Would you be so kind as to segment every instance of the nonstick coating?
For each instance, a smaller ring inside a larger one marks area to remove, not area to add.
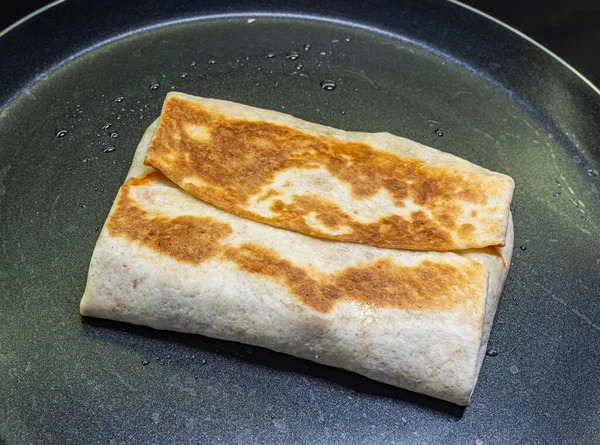
[[[596,443],[600,435],[600,283],[600,200],[598,169],[600,161],[600,95],[580,77],[546,52],[504,27],[457,4],[441,1],[361,2],[351,6],[335,0],[312,9],[292,1],[252,5],[245,2],[132,2],[71,0],[55,6],[0,37],[0,282],[0,444],[57,443],[444,443]],[[485,359],[471,405],[466,410],[365,379],[354,374],[245,345],[103,321],[81,319],[78,308],[95,242],[145,128],[157,117],[166,92],[173,90],[235,101],[289,113],[304,119],[350,130],[390,132],[419,141],[514,177],[517,189],[513,204],[516,238],[514,259],[490,339],[491,354]],[[332,92],[320,88],[325,79],[338,85]],[[297,51],[297,60],[285,56]]]

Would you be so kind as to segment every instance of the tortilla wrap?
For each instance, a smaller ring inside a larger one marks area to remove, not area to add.
[[[508,214],[505,247],[446,252],[394,250],[317,238],[267,225],[226,212],[192,196],[143,162],[158,125],[158,120],[146,131],[135,154],[127,180],[120,190],[96,244],[90,266],[87,285],[80,305],[81,315],[111,319],[166,330],[197,334],[256,345],[324,364],[343,368],[386,383],[466,406],[477,380],[493,318],[510,263],[513,242],[512,221]]]

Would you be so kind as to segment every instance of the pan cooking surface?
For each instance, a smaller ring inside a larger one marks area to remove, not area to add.
[[[21,31],[43,30],[42,17],[58,26],[62,15],[84,7],[77,2],[62,3],[0,38],[7,84],[0,128],[0,443],[387,443],[441,443],[594,442],[600,435],[599,348],[600,210],[598,180],[598,131],[591,123],[599,117],[600,98],[588,85],[550,56],[504,28],[455,4],[432,2],[406,2],[401,8],[375,4],[377,11],[347,12],[361,23],[342,22],[337,8],[302,17],[272,12],[208,17],[217,10],[209,5],[205,13],[184,2],[177,12],[162,6],[151,14],[126,5],[109,28],[93,17],[87,30],[62,28],[47,42],[33,42],[34,54],[7,48]],[[513,206],[516,238],[513,262],[472,403],[466,410],[338,370],[250,346],[98,320],[82,320],[77,310],[94,244],[145,128],[158,116],[166,92],[173,90],[287,112],[304,119],[349,130],[387,131],[425,143],[513,177],[517,185]],[[62,33],[71,33],[71,46],[67,49]]]

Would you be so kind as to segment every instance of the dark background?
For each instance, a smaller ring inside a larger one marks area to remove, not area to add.
[[[505,0],[501,1],[487,0],[462,0],[466,3],[512,26],[548,48],[570,64],[596,85],[600,87],[600,0]],[[3,10],[0,16],[0,29],[5,28],[17,20],[48,3],[48,0],[21,0],[9,6],[3,5]]]

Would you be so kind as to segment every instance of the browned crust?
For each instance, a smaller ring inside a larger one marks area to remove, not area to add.
[[[502,178],[486,178],[448,168],[431,167],[417,160],[399,157],[363,143],[345,142],[326,136],[314,136],[289,127],[272,123],[229,119],[196,103],[170,96],[165,103],[160,124],[148,152],[146,164],[156,168],[181,187],[198,197],[236,215],[315,236],[385,247],[418,250],[448,250],[475,247],[474,234],[477,228],[468,221],[459,226],[455,222],[463,209],[462,203],[484,206]],[[292,203],[275,202],[271,209],[276,215],[268,218],[244,208],[251,196],[259,194],[264,187],[271,183],[277,173],[291,168],[308,169],[324,168],[334,177],[348,185],[354,198],[361,199],[372,197],[381,189],[387,190],[397,206],[402,207],[407,198],[431,213],[416,210],[406,219],[395,214],[370,223],[360,223],[334,203],[318,195],[294,196]],[[344,228],[335,235],[308,224],[303,216],[313,213],[318,220],[331,229]],[[201,137],[192,137],[188,128],[201,128]],[[191,178],[207,185],[199,186],[187,181]],[[477,212],[471,212],[469,217],[476,218]]]

